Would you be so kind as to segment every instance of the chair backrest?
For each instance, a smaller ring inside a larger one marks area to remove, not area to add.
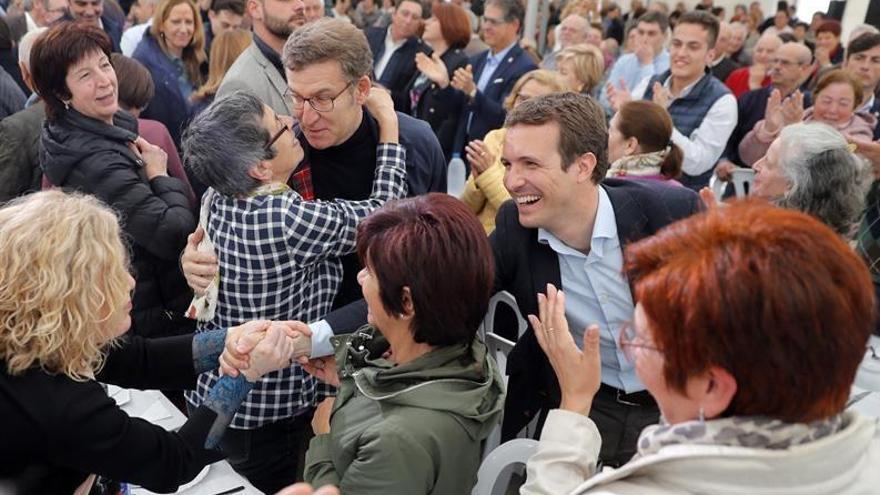
[[[732,180],[734,187],[735,194],[737,198],[742,198],[748,195],[755,177],[755,171],[750,168],[737,168],[732,171]]]
[[[517,338],[521,337],[528,327],[528,323],[521,315],[515,297],[507,291],[501,291],[492,296],[489,302],[488,310],[478,331],[479,336],[485,343],[487,333],[493,333],[495,326],[495,319],[500,304],[506,305],[512,310],[516,317],[517,325]]]
[[[471,495],[505,495],[514,470],[525,464],[535,452],[538,446],[538,441],[526,438],[517,438],[507,442],[492,451],[483,461],[477,473],[477,483],[472,490]]]
[[[738,199],[747,196],[750,191],[755,175],[755,170],[748,168],[735,168],[731,173],[731,182],[719,180],[716,175],[713,175],[710,180],[709,186],[718,201],[721,201],[728,185],[732,183],[734,188],[735,195]]]

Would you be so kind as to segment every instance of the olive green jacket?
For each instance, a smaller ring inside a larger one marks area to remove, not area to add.
[[[389,345],[376,329],[365,327],[353,334],[333,339],[341,384],[331,417],[331,433],[313,437],[306,459],[305,479],[316,486],[337,485],[344,494],[369,495],[469,494],[476,481],[476,473],[480,465],[481,443],[499,421],[504,402],[504,385],[495,361],[489,356],[485,344],[476,340],[472,344],[438,348],[412,361],[399,366],[381,357]]]

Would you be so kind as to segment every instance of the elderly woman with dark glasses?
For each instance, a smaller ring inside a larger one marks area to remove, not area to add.
[[[550,286],[539,298],[540,315],[530,317],[534,330],[558,377],[562,394],[561,408],[549,413],[536,454],[528,461],[528,479],[521,494],[653,494],[744,493],[874,494],[880,483],[880,438],[877,421],[844,409],[874,322],[874,299],[867,267],[839,235],[807,214],[757,203],[738,203],[683,220],[626,249],[625,269],[637,301],[633,325],[621,333],[620,346],[662,411],[661,422],[642,431],[634,459],[619,468],[598,473],[596,462],[602,438],[588,414],[600,381],[598,328],[587,329],[583,352],[574,343],[565,318],[563,293]]]
[[[192,315],[199,319],[198,332],[252,319],[249,315],[288,320],[316,321],[330,310],[342,278],[341,257],[354,251],[357,223],[387,201],[406,195],[405,149],[399,144],[397,116],[387,91],[375,89],[368,98],[367,107],[379,123],[380,132],[372,194],[365,200],[306,201],[286,184],[304,158],[304,151],[287,120],[276,115],[274,111],[249,93],[237,92],[215,101],[192,121],[183,138],[184,163],[209,188],[204,197],[200,222],[218,260],[219,273],[204,299],[198,298],[191,307]],[[295,364],[270,374],[255,386],[253,402],[247,401],[231,423],[243,435],[262,435],[275,426],[292,423],[294,428],[308,428],[308,412],[325,390]],[[270,435],[275,447],[258,452],[241,451],[247,441],[236,441],[234,432],[222,445],[234,467],[259,463],[263,466],[281,466],[288,479],[264,471],[250,472],[249,478],[260,490],[272,493],[295,480],[297,458],[289,453],[305,449],[297,435]],[[200,406],[219,376],[216,370],[200,374],[198,390],[186,396],[191,406]],[[257,407],[278,410],[278,419],[255,426],[246,419]]]

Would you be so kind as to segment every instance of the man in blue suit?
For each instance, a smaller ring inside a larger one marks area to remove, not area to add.
[[[518,44],[520,31],[524,21],[524,8],[519,0],[490,0],[486,3],[482,23],[483,38],[490,49],[473,57],[468,67],[457,69],[450,84],[464,94],[464,107],[457,131],[453,152],[461,153],[466,143],[476,139],[482,139],[488,131],[499,128],[503,125],[505,116],[503,102],[518,79],[527,72],[537,69],[536,64]]]
[[[390,91],[396,111],[407,112],[410,106],[406,89],[416,71],[415,56],[417,52],[429,52],[428,48],[417,35],[421,26],[424,11],[421,3],[414,0],[399,0],[393,15],[391,25],[386,28],[371,27],[365,32],[373,56],[374,64],[373,68],[374,80]]]

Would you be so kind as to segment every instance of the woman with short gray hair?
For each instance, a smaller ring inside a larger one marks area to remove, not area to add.
[[[866,189],[869,183],[869,171],[864,161],[852,152],[844,136],[826,124],[816,123],[801,123],[785,127],[778,138],[774,140],[764,157],[754,164],[756,175],[751,194],[768,200],[780,206],[797,210],[813,215],[844,236],[850,237],[863,207]]]

